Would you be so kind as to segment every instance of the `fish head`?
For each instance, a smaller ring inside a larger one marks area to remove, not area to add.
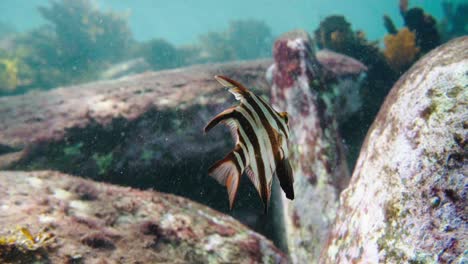
[[[287,112],[278,112],[278,114],[281,118],[285,125],[285,132],[287,133],[281,132],[279,135],[279,145],[281,150],[282,156],[287,158],[289,155],[288,141],[289,135],[289,117]]]
[[[289,153],[288,142],[286,136],[282,134],[278,134],[277,139],[278,139],[279,147],[280,158],[282,159],[287,158],[289,157]]]
[[[287,112],[279,112],[278,114],[281,118],[285,125],[285,131],[286,133],[284,135],[286,139],[289,139],[289,116]]]
[[[286,112],[280,112],[279,114],[284,121],[285,121],[286,125],[290,125],[288,124],[289,122],[288,113]]]

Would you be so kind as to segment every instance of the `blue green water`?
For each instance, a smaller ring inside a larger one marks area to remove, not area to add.
[[[191,43],[196,40],[197,36],[208,31],[220,31],[226,29],[230,20],[247,19],[255,19],[264,21],[271,28],[274,36],[296,28],[301,28],[311,31],[316,28],[321,20],[325,17],[332,14],[342,14],[350,21],[354,28],[363,30],[370,40],[383,38],[385,31],[382,22],[382,15],[388,13],[398,27],[403,23],[398,10],[398,1],[382,0],[359,0],[355,1],[335,0],[293,0],[289,1],[271,0],[245,0],[229,1],[207,0],[194,1],[186,0],[165,1],[157,0],[120,1],[114,0],[100,0],[94,2],[104,10],[110,9],[120,12],[125,12],[129,14],[129,24],[136,40],[146,40],[157,37],[163,38],[176,45]],[[37,10],[37,5],[47,5],[48,0],[1,0],[0,5],[1,15],[0,20],[13,24],[20,31],[31,29],[44,22]],[[435,0],[410,1],[410,5],[423,7],[425,11],[438,18],[442,17],[441,1]],[[463,2],[459,0],[451,2]]]

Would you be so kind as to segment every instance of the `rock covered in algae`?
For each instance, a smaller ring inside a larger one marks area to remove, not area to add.
[[[266,59],[246,62],[195,66],[173,70],[146,73],[125,77],[117,80],[103,81],[16,96],[0,98],[0,167],[17,170],[39,170],[50,169],[103,181],[141,188],[156,188],[162,191],[175,193],[202,202],[209,203],[213,208],[227,211],[228,207],[225,199],[225,190],[207,175],[207,170],[232,144],[229,136],[221,128],[204,137],[203,128],[207,121],[219,112],[233,103],[232,96],[213,79],[214,74],[227,75],[258,91],[266,91],[268,87],[263,75],[271,61]]]
[[[266,94],[269,86],[265,79],[265,72],[272,60],[254,60],[242,62],[194,66],[172,70],[145,73],[121,78],[116,80],[95,82],[81,85],[59,88],[53,90],[0,98],[0,168],[23,170],[52,169],[79,176],[141,188],[150,188],[173,193],[207,204],[216,209],[227,212],[228,206],[225,189],[220,187],[216,181],[206,175],[208,168],[228,151],[232,143],[227,131],[222,128],[215,130],[205,137],[202,129],[209,119],[234,103],[233,97],[214,80],[214,74],[222,74],[232,78],[261,94]],[[326,52],[318,58],[319,62],[335,74],[349,75],[357,64],[335,53]],[[244,208],[253,205],[249,195],[257,195],[253,188],[247,193],[240,193],[238,203],[240,209],[245,200]],[[257,215],[257,208],[251,208],[253,212]],[[238,217],[242,219],[255,219],[250,217]],[[240,192],[248,189],[240,187]],[[261,208],[260,200],[256,205]],[[236,208],[232,214],[237,215]]]
[[[331,59],[332,53],[323,54],[335,67],[325,67],[318,62],[310,39],[307,33],[302,31],[294,31],[284,35],[277,40],[273,49],[275,63],[271,73],[273,84],[271,92],[273,105],[280,111],[287,111],[289,115],[291,160],[294,173],[295,200],[291,201],[283,197],[284,226],[287,245],[293,263],[312,263],[317,261],[323,244],[326,240],[328,229],[334,219],[336,210],[338,206],[338,195],[348,182],[349,175],[342,143],[338,132],[337,119],[337,112],[342,109],[335,108],[335,99],[329,94],[334,94],[333,89],[339,94],[344,90],[339,89],[343,83],[353,82],[365,68],[362,64],[355,61],[345,62],[344,57]],[[333,79],[327,79],[328,71],[342,74],[343,80],[336,75]],[[360,86],[353,86],[355,90]]]
[[[322,253],[322,263],[361,263],[465,263],[468,233],[467,218],[467,185],[468,165],[467,161],[468,113],[468,36],[454,40],[433,50],[414,65],[394,86],[382,107],[365,140],[349,187],[342,193],[341,204],[336,221],[330,235],[328,244]]]
[[[286,263],[286,258],[270,241],[250,230],[232,218],[217,212],[199,204],[173,195],[121,187],[91,181],[51,171],[20,172],[0,171],[0,250],[0,263],[7,263],[181,263]]]

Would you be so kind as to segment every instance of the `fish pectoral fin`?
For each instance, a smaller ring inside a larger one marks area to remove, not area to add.
[[[233,152],[231,152],[224,158],[215,163],[208,171],[209,175],[218,181],[222,185],[226,186],[228,194],[229,199],[229,203],[230,209],[232,209],[236,196],[240,181],[240,177],[242,173],[240,170]]]
[[[280,161],[276,169],[275,173],[279,179],[280,185],[285,194],[288,199],[293,200],[295,195],[294,194],[293,181],[294,183],[293,173],[292,168],[288,159],[286,158]]]
[[[231,107],[223,111],[210,120],[206,126],[205,125],[204,132],[206,133],[214,127],[221,122],[226,121],[231,118],[231,114],[234,112],[235,108],[236,107]]]

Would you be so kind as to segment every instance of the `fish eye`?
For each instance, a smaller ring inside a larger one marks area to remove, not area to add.
[[[287,125],[288,123],[288,113],[286,112],[282,112],[281,111],[280,115],[285,121]]]

